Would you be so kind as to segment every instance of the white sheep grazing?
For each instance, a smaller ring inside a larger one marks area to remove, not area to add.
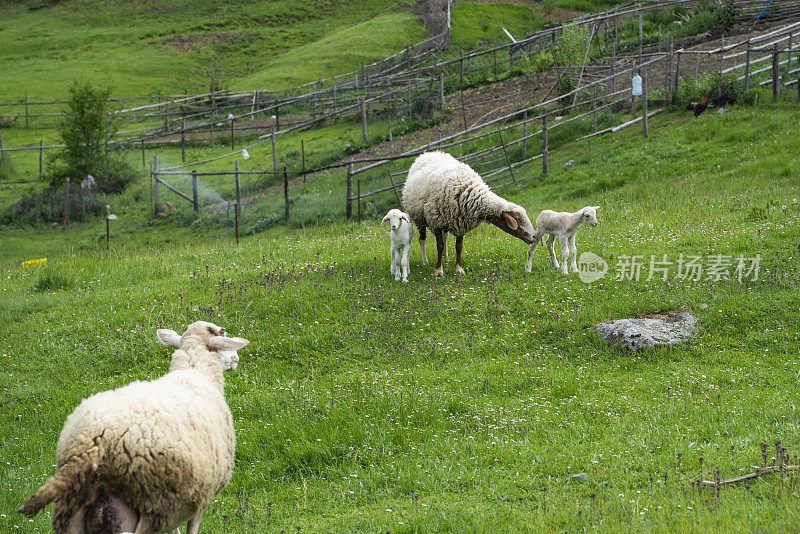
[[[67,419],[57,445],[57,472],[17,510],[30,517],[55,499],[51,521],[55,532],[82,533],[118,533],[130,531],[140,534],[175,532],[181,524],[188,523],[186,534],[196,534],[206,507],[227,484],[231,476],[234,462],[235,436],[231,414],[225,400],[223,370],[236,368],[239,356],[235,351],[249,343],[246,339],[224,337],[224,329],[211,323],[199,321],[190,325],[182,336],[171,330],[159,329],[157,333],[162,344],[177,348],[173,355],[169,373],[150,382],[135,382],[120,388],[99,393],[84,400]]]
[[[391,258],[390,271],[397,281],[401,280],[401,269],[402,271],[402,282],[408,282],[409,266],[409,259],[413,229],[409,215],[398,209],[391,209],[382,220],[381,225],[389,221],[391,228],[390,238],[391,242],[390,253]]]
[[[534,242],[534,229],[524,208],[508,201],[492,192],[475,171],[449,154],[441,152],[428,152],[417,157],[409,170],[403,193],[403,203],[412,220],[418,227],[423,263],[427,263],[425,249],[426,227],[430,227],[436,237],[438,257],[434,275],[440,278],[443,274],[442,261],[445,249],[445,239],[448,232],[456,236],[456,259],[455,274],[462,274],[461,257],[464,235],[485,221],[528,243]]]
[[[600,206],[587,206],[574,213],[564,212],[555,212],[551,210],[543,210],[537,218],[537,228],[534,241],[529,247],[525,271],[531,273],[533,256],[536,246],[542,241],[545,234],[549,234],[546,243],[553,267],[559,269],[559,264],[554,253],[554,244],[556,236],[560,238],[562,257],[561,269],[563,274],[567,274],[567,262],[571,252],[571,266],[572,272],[578,272],[576,260],[577,253],[575,242],[575,235],[582,224],[586,223],[594,227],[598,225],[596,213]]]

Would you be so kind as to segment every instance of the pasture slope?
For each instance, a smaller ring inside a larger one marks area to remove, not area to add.
[[[695,489],[693,480],[744,474],[762,463],[762,442],[769,463],[777,440],[793,457],[800,449],[797,412],[800,209],[800,120],[795,103],[764,104],[733,108],[721,116],[710,111],[696,120],[685,113],[665,113],[652,121],[647,141],[636,128],[552,152],[549,175],[540,179],[538,165],[527,166],[528,187],[500,192],[535,215],[543,208],[570,210],[600,204],[600,227],[580,230],[577,250],[601,255],[611,268],[604,279],[588,284],[550,268],[539,249],[531,276],[523,273],[526,246],[492,227],[483,226],[465,238],[465,276],[456,279],[448,262],[445,278],[436,282],[414,246],[409,284],[397,284],[389,277],[388,234],[373,221],[267,231],[234,245],[228,232],[161,227],[120,233],[109,256],[96,239],[99,228],[78,227],[74,246],[64,242],[62,232],[16,231],[5,234],[0,306],[5,331],[0,341],[0,434],[0,532],[46,531],[47,513],[29,522],[13,511],[52,472],[56,438],[66,415],[88,394],[166,372],[170,353],[155,340],[156,327],[176,328],[198,319],[211,320],[251,340],[237,371],[228,377],[227,392],[239,440],[233,481],[212,504],[201,527],[204,532],[538,532],[598,530],[605,532],[697,532],[790,531],[797,528],[797,474],[769,475],[716,491]],[[594,339],[590,329],[597,321],[682,308],[695,312],[703,322],[699,336],[688,346],[635,355],[617,353]],[[706,268],[720,257],[760,257],[758,278],[708,280],[709,269],[696,281],[677,276],[679,256],[698,256]],[[639,280],[616,280],[617,269],[635,255],[644,263]],[[651,256],[673,262],[666,279],[647,276]],[[46,267],[21,269],[16,262],[35,250],[49,257]],[[587,473],[585,482],[570,480],[577,473]]]

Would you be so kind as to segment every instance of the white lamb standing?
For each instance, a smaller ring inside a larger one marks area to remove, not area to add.
[[[138,534],[177,533],[180,525],[187,522],[187,534],[196,534],[206,507],[230,480],[234,463],[235,437],[231,414],[225,400],[223,371],[236,368],[239,358],[236,351],[249,343],[245,338],[226,338],[224,329],[208,322],[199,321],[190,325],[182,336],[171,330],[161,329],[156,332],[162,344],[175,348],[169,373],[148,383],[138,381],[117,389],[99,393],[84,400],[67,419],[57,445],[57,472],[17,510],[30,517],[55,499],[51,521],[56,533],[111,533],[134,532]]]
[[[524,208],[506,200],[491,191],[475,171],[449,154],[441,152],[428,152],[417,157],[409,170],[403,193],[403,205],[419,229],[419,240],[424,264],[428,262],[425,251],[426,228],[430,227],[436,237],[438,257],[434,274],[437,278],[443,276],[442,260],[445,250],[445,239],[448,232],[456,236],[456,259],[455,274],[462,274],[461,257],[464,235],[486,221],[529,244],[534,242],[534,229]]]
[[[559,264],[554,253],[554,243],[557,235],[560,239],[562,258],[561,272],[567,274],[567,262],[571,253],[571,272],[578,272],[576,260],[577,253],[575,242],[575,236],[580,226],[585,223],[595,228],[598,224],[596,213],[600,206],[587,206],[573,213],[565,212],[557,212],[550,210],[543,210],[536,219],[537,228],[533,243],[529,246],[525,271],[531,273],[533,256],[536,246],[541,242],[544,247],[543,236],[549,234],[546,243],[553,267],[559,269]]]
[[[402,282],[408,282],[409,266],[409,258],[413,231],[410,216],[398,209],[391,209],[382,220],[381,225],[389,221],[391,228],[390,239],[391,243],[390,252],[391,261],[390,268],[390,273],[395,276],[396,281],[400,281],[402,275]]]

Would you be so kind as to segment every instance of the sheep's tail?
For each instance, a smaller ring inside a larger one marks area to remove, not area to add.
[[[54,500],[63,500],[67,502],[81,501],[81,496],[85,495],[84,486],[87,482],[94,482],[99,474],[98,459],[101,454],[101,445],[95,444],[87,450],[71,457],[63,465],[58,468],[57,472],[42,485],[37,492],[28,498],[16,512],[31,517]]]

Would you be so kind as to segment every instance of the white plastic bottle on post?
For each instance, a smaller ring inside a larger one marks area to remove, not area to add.
[[[637,71],[632,78],[632,96],[642,96],[642,79]]]

